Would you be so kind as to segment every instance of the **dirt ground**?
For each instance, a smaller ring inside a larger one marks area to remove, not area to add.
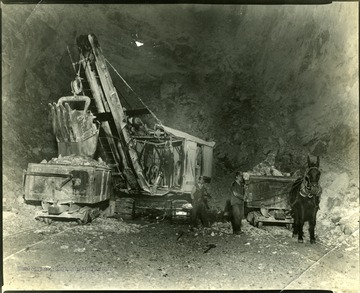
[[[231,227],[229,223],[216,222],[209,228],[190,232],[187,224],[176,224],[169,221],[153,222],[142,220],[125,222],[121,219],[107,218],[98,218],[86,225],[79,225],[75,222],[53,222],[50,226],[33,218],[34,207],[24,205],[17,209],[5,210],[3,214],[4,290],[9,289],[60,289],[64,290],[105,289],[238,289],[243,290],[276,289],[325,289],[337,292],[359,292],[359,229],[341,241],[329,247],[320,240],[326,235],[318,235],[317,244],[310,244],[306,229],[305,243],[300,244],[284,226],[265,225],[261,228],[256,228],[243,221],[244,235],[238,236],[231,234]]]

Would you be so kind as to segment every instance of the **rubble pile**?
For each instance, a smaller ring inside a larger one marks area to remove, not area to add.
[[[44,225],[44,222],[40,221],[34,219],[34,210],[35,210],[33,206],[28,206],[24,205],[20,210],[14,209],[11,211],[3,211],[3,220],[4,224],[3,229],[3,236],[6,237],[19,234],[28,232],[29,233],[37,234],[46,235],[57,233],[61,231],[74,225],[79,225],[75,222],[58,221],[53,221],[51,225]]]
[[[96,167],[108,167],[106,163],[100,158],[97,160],[91,159],[93,158],[78,155],[74,155],[64,156],[59,155],[57,158],[53,158],[49,161],[44,160],[40,163],[43,164],[49,164],[70,165],[89,166]]]
[[[231,224],[228,220],[228,222],[216,222],[212,224],[210,228],[201,228],[203,229],[197,231],[196,233],[198,234],[214,236],[232,235],[233,234]],[[268,229],[266,229],[266,228],[270,228],[270,234],[271,232],[273,227],[266,227],[265,229],[260,229],[253,226],[245,220],[243,220],[242,223],[242,231],[248,236],[253,236],[257,237],[262,235],[267,234]],[[281,231],[281,235],[284,236],[289,237],[289,236],[291,232],[284,227],[274,227],[276,228],[280,228],[277,230]]]
[[[355,232],[359,230],[359,187],[358,182],[349,178],[348,174],[344,172],[339,174],[325,170],[320,180],[323,191],[321,196],[320,207],[317,217],[317,233],[321,239],[322,242],[327,245],[333,245],[346,239]]]
[[[282,172],[276,169],[274,165],[275,165],[276,152],[270,152],[265,160],[254,167],[252,171],[246,172],[250,175],[272,176],[289,176],[292,174],[288,173]]]
[[[64,229],[68,229],[78,225],[76,222],[72,222],[58,221],[59,222],[53,221],[51,225],[44,225],[44,223],[40,221],[36,221],[36,224],[35,224],[38,229],[34,230],[33,233],[37,234],[46,235],[55,234],[64,231]]]
[[[4,211],[2,215],[4,224],[3,227],[3,237],[6,237],[13,234],[20,233],[23,231],[26,231],[32,229],[32,223],[30,223],[28,215],[24,215],[24,214],[14,210],[15,211]]]
[[[226,223],[220,222],[214,222],[216,223],[212,224],[209,234],[215,236],[213,235],[218,235],[220,236],[224,234],[232,234],[231,222],[224,222]],[[212,233],[214,234],[211,234]]]
[[[326,245],[331,246],[336,244],[345,240],[349,237],[354,233],[359,230],[359,213],[358,209],[350,207],[347,213],[342,213],[340,216],[337,212],[332,215],[333,211],[319,211],[317,220],[316,233],[319,237],[320,241]]]

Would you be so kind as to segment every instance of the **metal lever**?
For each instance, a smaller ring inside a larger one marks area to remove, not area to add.
[[[62,182],[59,187],[55,187],[56,190],[60,191],[65,184],[66,184],[73,179],[73,175],[71,174],[65,174],[51,173],[33,172],[26,172],[26,171],[22,174],[24,174],[24,183],[25,181],[26,176],[33,176],[50,177],[57,177],[68,178]]]

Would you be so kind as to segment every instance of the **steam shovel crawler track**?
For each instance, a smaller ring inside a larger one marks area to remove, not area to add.
[[[4,257],[3,260],[4,262],[16,255],[33,247],[41,243],[54,237],[70,230],[78,227],[77,224],[76,226],[70,227],[67,228],[63,230],[52,234],[48,236],[41,240],[29,245],[25,245],[27,246],[13,253],[8,256]],[[22,232],[16,233],[6,236],[6,238],[8,238],[12,236],[18,235],[22,233],[38,230],[36,229],[31,229]]]

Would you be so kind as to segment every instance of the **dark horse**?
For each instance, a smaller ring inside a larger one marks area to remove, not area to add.
[[[298,178],[293,185],[290,192],[289,200],[294,219],[293,232],[293,237],[298,234],[298,242],[303,244],[303,226],[305,221],[309,222],[310,243],[315,243],[315,236],[316,214],[319,209],[320,197],[322,190],[319,181],[321,173],[319,169],[320,161],[318,155],[316,163],[311,162],[308,155],[308,166],[303,177]]]

